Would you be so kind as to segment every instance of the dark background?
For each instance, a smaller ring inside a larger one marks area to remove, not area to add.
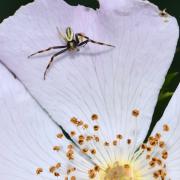
[[[167,75],[166,80],[161,90],[159,97],[158,103],[157,103],[153,117],[153,119],[150,130],[152,128],[162,115],[162,114],[170,99],[179,82],[180,82],[180,40],[178,43],[177,49],[174,60],[171,66]],[[34,0],[0,0],[0,22],[5,18],[6,18],[11,15],[13,15],[16,10],[21,6],[33,1]],[[165,9],[166,8],[168,13],[176,17],[179,24],[180,24],[180,4],[179,0],[150,0],[150,1],[159,6],[161,10]],[[68,3],[73,6],[82,5],[93,8],[95,10],[101,7],[97,0],[64,0]]]

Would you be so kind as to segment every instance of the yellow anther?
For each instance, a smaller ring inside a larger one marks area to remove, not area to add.
[[[135,109],[132,111],[132,114],[134,117],[138,117],[140,113],[141,112],[137,109]]]
[[[117,140],[114,140],[113,143],[114,146],[118,145],[117,144]]]
[[[88,129],[88,124],[84,124],[83,127],[83,129]]]
[[[120,140],[124,137],[120,134],[119,134],[115,136],[117,137],[116,138]]]
[[[55,166],[51,166],[49,169],[50,174],[51,173],[54,173],[56,169],[56,167]]]
[[[94,128],[94,131],[98,131],[100,127],[97,125],[96,125],[92,128]]]
[[[57,172],[54,172],[54,176],[59,177],[61,175]]]
[[[90,169],[88,172],[89,178],[92,179],[96,177],[96,171],[94,169]]]
[[[71,138],[72,137],[76,135],[76,132],[75,131],[71,131],[70,134]]]
[[[57,169],[61,167],[61,163],[57,163],[55,166]]]
[[[54,145],[53,150],[58,152],[58,150],[59,152],[61,148],[60,147],[60,146],[55,146]]]
[[[104,146],[109,146],[109,143],[108,142],[104,142]]]
[[[41,168],[37,168],[36,171],[37,176],[38,175],[42,173],[43,171],[43,169]]]
[[[91,117],[92,120],[98,120],[98,115],[97,114],[93,114]]]
[[[131,144],[132,142],[131,138],[130,140],[129,138],[127,141],[127,144]]]
[[[61,133],[57,134],[56,137],[60,139],[63,138],[64,135]]]
[[[164,124],[163,127],[163,131],[167,131],[166,132],[170,130],[169,126],[166,124]]]
[[[94,149],[93,148],[90,152],[92,153],[90,154],[94,154],[92,155],[96,154],[96,150]]]

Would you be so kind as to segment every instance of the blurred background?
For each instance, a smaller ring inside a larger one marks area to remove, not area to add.
[[[154,112],[153,119],[150,129],[150,131],[151,131],[156,122],[159,120],[163,113],[165,108],[167,105],[175,90],[177,86],[180,81],[180,42],[179,40],[177,47],[176,53],[172,64],[166,77],[166,80],[163,86],[159,95],[159,99]],[[33,1],[34,0],[0,0],[0,22],[1,22],[6,18],[9,16],[14,14],[17,9],[21,6]],[[180,26],[180,9],[179,0],[172,0],[174,1],[166,0],[149,0],[153,3],[159,6],[160,9],[162,10],[166,8],[168,13],[172,15],[173,16],[175,16]],[[98,1],[99,0],[64,0],[69,4],[75,6],[79,5],[83,5],[87,7],[94,8],[92,9],[96,10],[101,7]]]

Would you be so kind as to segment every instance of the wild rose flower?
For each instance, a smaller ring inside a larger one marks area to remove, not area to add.
[[[21,8],[17,11],[15,15],[5,20],[0,26],[0,58],[2,63],[17,76],[16,80],[1,64],[0,69],[0,119],[1,123],[0,130],[0,179],[4,180],[35,179],[73,179],[81,180],[85,179],[126,180],[170,179],[177,180],[180,175],[179,139],[180,123],[180,86],[176,91],[163,116],[148,139],[147,143],[143,143],[151,122],[152,116],[159,92],[168,69],[172,61],[176,46],[178,35],[178,28],[176,20],[169,15],[163,13],[155,6],[146,1],[133,0],[109,1],[101,0],[101,10],[95,11],[82,7],[70,7],[65,2],[57,0],[36,0],[35,2]],[[111,48],[90,43],[76,52],[69,52],[58,57],[48,73],[46,81],[43,80],[43,72],[46,66],[46,60],[51,57],[52,53],[37,56],[29,60],[27,56],[36,51],[55,45],[60,45],[64,43],[59,37],[56,26],[63,30],[69,26],[76,32],[82,32],[93,39],[112,44],[117,47]],[[68,132],[74,143],[64,137],[60,125]]]

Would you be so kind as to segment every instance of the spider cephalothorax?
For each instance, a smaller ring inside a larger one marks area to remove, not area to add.
[[[66,29],[66,33],[64,36],[58,29],[59,34],[62,36],[66,43],[66,45],[62,46],[53,46],[43,50],[41,50],[28,56],[29,58],[37,54],[41,53],[54,49],[61,49],[63,50],[59,51],[52,56],[51,59],[48,64],[44,73],[44,80],[46,77],[47,72],[51,65],[55,57],[67,51],[72,51],[76,50],[77,51],[79,50],[78,47],[84,46],[89,42],[97,44],[102,45],[113,47],[115,47],[115,46],[108,44],[96,41],[93,40],[81,33],[76,33],[75,35],[71,27],[67,27]]]

